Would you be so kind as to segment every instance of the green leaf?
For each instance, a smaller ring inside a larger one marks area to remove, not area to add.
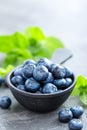
[[[47,47],[45,45],[43,41],[39,41],[41,42],[35,42],[34,45],[30,44],[29,49],[29,51],[30,49],[32,54],[35,58],[36,59],[40,59],[38,58],[45,57],[50,58],[50,54]]]
[[[0,76],[4,77],[15,67],[12,65],[8,65],[7,68],[1,68],[0,66]]]
[[[51,46],[55,48],[55,46],[59,48],[65,47],[64,46],[61,40],[55,37],[51,36],[50,36],[46,38],[47,45],[48,47]],[[54,44],[54,45],[53,46],[53,44]],[[52,49],[52,48],[51,47],[51,49]]]
[[[0,76],[4,77],[5,75],[6,77],[6,69],[2,68],[0,68]]]
[[[58,39],[54,37],[50,36],[51,37],[46,37],[43,32],[39,27],[30,27],[26,29],[23,33],[17,32],[16,32],[13,34],[5,36],[0,36],[0,52],[2,52],[6,53],[6,58],[5,58],[3,63],[2,64],[3,67],[5,67],[9,65],[9,64],[13,64],[12,65],[16,66],[20,64],[25,60],[31,58],[29,59],[33,59],[35,60],[41,57],[44,57],[51,58],[52,54],[55,50],[55,49],[59,48],[64,47],[61,41]],[[0,71],[4,73],[4,70],[3,69]]]
[[[57,38],[50,36],[51,37],[47,37],[45,40],[45,45],[48,50],[49,54],[50,52],[50,57],[52,54],[55,50],[55,49],[59,48],[63,48],[64,46],[62,42]]]
[[[39,27],[31,27],[27,28],[24,32],[24,35],[29,39],[33,39],[38,40],[36,41],[42,40],[46,37],[45,36],[42,31]]]
[[[78,89],[77,84],[74,89],[75,90],[73,90],[71,95],[74,96],[79,96],[80,90],[79,92],[79,87]]]
[[[59,48],[64,47],[61,41],[54,37],[47,37],[49,38],[44,38],[46,39],[39,41],[37,41],[33,39],[32,38],[29,46],[29,49],[34,57],[36,58],[34,59],[37,59],[41,57],[44,57],[51,58],[52,54],[55,50],[55,49]]]
[[[81,76],[81,75],[77,77],[76,81],[76,85],[72,93],[73,96],[79,96],[79,97],[83,104],[87,105],[87,78],[83,76]]]
[[[25,60],[30,58],[31,59],[32,59],[32,55],[29,50],[21,49],[13,49],[13,50],[9,52],[4,60],[3,65],[5,67],[10,63],[11,64],[15,66],[16,66],[20,64]]]
[[[16,48],[26,48],[27,47],[29,43],[26,37],[22,34],[18,32],[17,32],[12,35],[4,36],[0,36],[0,52],[8,53],[9,52],[13,49]]]
[[[29,44],[28,40],[27,39],[24,35],[19,32],[15,32],[13,35],[13,43],[15,47],[15,48],[19,48],[23,49],[27,47]]]
[[[85,92],[84,92],[80,94],[80,99],[84,105],[87,105],[87,93]]]
[[[82,90],[83,92],[84,90],[87,85],[87,80],[84,76],[80,75],[77,77],[76,84],[76,85],[72,93],[73,96],[78,96]]]
[[[79,75],[81,76],[78,76],[76,83],[77,81],[77,87],[82,86],[86,86],[87,84],[87,78],[83,77],[85,76]]]
[[[0,52],[8,53],[8,52],[14,48],[13,39],[14,38],[10,35],[6,36],[0,36]]]

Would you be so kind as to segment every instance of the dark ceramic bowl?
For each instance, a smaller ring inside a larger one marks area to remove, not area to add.
[[[73,82],[71,86],[64,90],[60,92],[58,92],[51,94],[43,94],[31,93],[22,91],[16,88],[11,82],[11,80],[10,80],[13,75],[13,73],[15,69],[11,71],[8,75],[6,79],[7,83],[9,87],[12,92],[12,93],[19,103],[23,106],[29,109],[30,110],[38,112],[47,112],[52,111],[56,109],[66,101],[66,100],[70,95],[75,85],[75,77],[73,74]]]

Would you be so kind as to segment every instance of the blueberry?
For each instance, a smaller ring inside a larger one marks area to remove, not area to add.
[[[14,76],[21,75],[19,76],[23,76],[23,67],[21,67],[17,68],[14,72]]]
[[[70,78],[65,78],[66,82],[66,87],[69,87],[72,83],[72,79]]]
[[[6,80],[1,77],[0,78],[0,87],[5,81]]]
[[[25,65],[23,69],[23,73],[26,78],[26,79],[32,77],[33,75],[33,70],[37,67],[33,64],[28,64],[26,65]]]
[[[82,122],[80,121],[82,120],[76,119],[72,119],[69,123],[68,125],[70,130],[82,130],[83,126]]]
[[[55,86],[56,85],[58,89],[65,89],[66,87],[66,81],[63,77],[63,79],[55,79],[54,82]]]
[[[63,109],[59,111],[58,116],[59,117],[59,121],[65,123],[69,122],[73,117],[73,115],[71,111],[66,109]]]
[[[27,60],[23,63],[23,67],[24,66],[28,64],[32,64],[36,65],[36,62],[33,60]]]
[[[27,79],[25,83],[25,87],[26,91],[31,92],[37,92],[35,91],[39,90],[40,86],[40,82],[39,84],[34,78],[30,78],[28,79]]]
[[[44,83],[53,83],[54,79],[53,75],[51,75],[53,74],[49,72],[49,74],[47,78],[45,78],[47,79],[42,82]]]
[[[60,66],[56,66],[53,71],[53,75],[54,77],[59,79],[64,78],[66,74],[65,69],[64,67]]]
[[[25,86],[23,85],[19,85],[16,87],[20,90],[25,91]]]
[[[66,74],[65,77],[68,78],[73,76],[73,73],[69,68],[65,67]]]
[[[50,67],[50,72],[53,72],[54,69],[60,65],[57,64],[51,64]]]
[[[45,93],[54,93],[58,91],[56,86],[55,85],[51,83],[48,83],[44,85],[43,88],[42,92]]]
[[[42,58],[38,60],[37,65],[42,65],[48,68],[49,70],[51,62],[51,61],[46,58]]]
[[[0,98],[0,107],[4,109],[6,109],[10,107],[11,103],[11,99],[7,96],[4,96]]]
[[[24,84],[24,80],[21,76],[17,75],[18,76],[15,76],[11,78],[11,83],[12,81],[13,85],[17,86],[18,85],[23,85]]]
[[[78,118],[82,115],[84,111],[82,107],[80,106],[73,106],[75,107],[71,107],[70,110],[72,111],[73,115],[74,118]]]
[[[48,74],[48,69],[44,66],[42,65],[40,65],[36,67],[33,72],[33,77],[38,81],[43,81],[47,78],[49,73]]]

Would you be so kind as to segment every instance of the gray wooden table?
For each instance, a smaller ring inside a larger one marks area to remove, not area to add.
[[[59,1],[57,0],[43,0],[45,1],[37,0],[31,0],[33,1],[25,0],[4,0],[2,1],[0,0],[0,34],[12,33],[13,32],[18,30],[22,30],[26,27],[30,25],[36,25],[41,27],[47,35],[54,35],[58,37],[60,37],[65,44],[67,48],[71,49],[74,55],[72,59],[68,61],[65,65],[69,66],[74,72],[77,75],[82,74],[87,77],[87,69],[86,71],[87,65],[87,60],[86,62],[87,56],[87,5],[87,1],[85,0],[72,0],[74,1],[64,0]],[[68,130],[67,124],[63,124],[58,122],[57,112],[59,109],[50,113],[44,114],[39,114],[31,112],[22,107],[14,98],[11,93],[9,89],[0,88],[0,96],[7,95],[11,97],[12,99],[12,105],[10,109],[8,110],[4,110],[0,109],[0,130],[59,130]],[[71,97],[60,107],[68,107],[68,108],[74,105],[82,105],[78,98],[79,97]],[[83,130],[87,130],[87,108],[85,107],[84,106],[85,112],[82,118],[82,119],[84,126]]]

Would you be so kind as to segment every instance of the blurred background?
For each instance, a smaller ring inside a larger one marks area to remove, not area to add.
[[[87,62],[83,62],[86,60],[87,42],[87,15],[86,17],[87,11],[87,1],[85,0],[41,0],[16,0],[0,0],[0,34],[10,34],[18,30],[18,31],[22,31],[25,28],[31,25],[33,25],[38,26],[42,28],[46,35],[52,35],[56,36],[62,40],[66,47],[70,49],[73,53],[75,58],[71,59],[72,60],[65,64],[69,64],[67,65],[70,66],[72,65],[72,69],[77,73],[80,74],[80,73],[87,76],[85,72],[85,68],[87,67]],[[84,67],[83,69],[82,67],[82,63]]]

